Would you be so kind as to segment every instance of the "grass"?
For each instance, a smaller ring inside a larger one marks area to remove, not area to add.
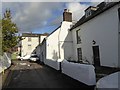
[[[11,58],[12,60],[16,60],[18,55],[16,52],[12,54]]]

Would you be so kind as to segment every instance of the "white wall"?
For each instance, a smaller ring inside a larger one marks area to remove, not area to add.
[[[59,56],[58,47],[58,37],[60,28],[59,28],[49,36],[46,38],[46,59],[51,59],[55,61],[57,60]]]
[[[39,43],[39,37],[31,37],[31,41],[29,43],[28,41],[28,37],[24,37],[22,38],[26,38],[22,40],[22,56],[27,55],[25,54],[29,55],[33,52],[38,45]],[[28,44],[32,45],[31,46],[31,49],[28,49]]]
[[[118,57],[119,55],[118,59],[118,61],[119,59],[118,64],[120,68],[120,19],[119,17],[118,26],[118,31],[119,29],[118,38],[119,36],[118,43],[118,51],[119,49],[118,53]],[[120,8],[120,4],[118,7]]]
[[[119,78],[120,76],[120,70],[119,72],[115,72],[106,76],[101,78],[101,79],[97,81],[96,86],[97,90],[103,90],[103,88],[109,89],[113,88],[117,90],[120,90]]]
[[[69,30],[70,26],[72,23],[73,22],[69,22],[63,21],[60,27],[50,35],[46,38],[46,57],[45,64],[46,64],[56,69],[57,70],[61,69],[59,67],[59,62],[60,62],[64,59],[68,59],[72,58],[72,50],[73,52],[72,41],[71,32]]]
[[[72,44],[71,31],[70,34],[68,34],[69,30],[67,29],[69,29],[71,24],[73,23],[71,22],[69,22],[63,21],[61,25],[61,27],[60,27],[55,31],[48,37],[47,38],[47,45],[46,43],[47,46],[46,59],[50,59],[55,61],[59,59],[62,59],[72,57]],[[68,49],[65,49],[66,48]]]
[[[63,73],[81,82],[88,85],[95,85],[96,83],[96,79],[95,72],[94,68],[95,69],[93,65],[87,65],[75,63],[67,62],[69,61],[65,60],[62,62],[62,73]]]
[[[60,62],[49,59],[45,59],[44,62],[45,64],[57,70],[60,70]]]
[[[3,56],[0,56],[0,73],[4,70],[10,67],[11,65],[11,56],[10,55],[12,54],[8,53],[3,53]]]
[[[74,61],[78,61],[77,50],[77,48],[81,48],[81,44],[77,44],[76,33],[77,30],[79,30],[79,27],[78,29],[72,30],[72,34],[73,44],[73,52],[72,50],[73,54]]]
[[[36,52],[39,57],[40,53],[40,46],[38,46],[39,44],[39,37],[31,37],[31,41],[28,42],[28,37],[24,37],[22,38],[26,38],[22,40],[22,56],[26,55],[26,54],[30,55],[32,52]],[[46,35],[40,35],[40,43],[42,43],[43,39],[47,37]],[[31,49],[28,49],[28,44],[31,44]]]
[[[60,59],[67,59],[67,60],[71,58],[72,60],[73,58],[73,53],[72,55],[73,48],[73,44],[72,40],[73,42],[72,37],[72,33],[68,30],[70,29],[70,25],[72,25],[72,22],[68,22],[64,21],[65,22],[62,22],[60,33],[59,37],[60,49]]]
[[[92,46],[95,46],[92,43],[93,39],[94,40],[96,41],[96,45],[99,45],[100,57],[100,62],[102,66],[117,67],[118,67],[118,21],[117,8],[118,10],[117,6],[114,6],[114,7],[106,11],[99,15],[87,22],[83,24],[79,27],[73,30],[72,31],[73,39],[74,53],[74,57],[75,55],[74,59],[77,59],[77,55],[76,51],[77,47],[82,47],[82,51],[83,57],[84,58],[86,57],[89,62],[93,63],[93,53]],[[80,29],[80,32],[82,43],[81,45],[76,45],[76,38],[75,34],[77,29]]]

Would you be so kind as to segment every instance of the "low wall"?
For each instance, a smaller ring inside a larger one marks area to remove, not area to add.
[[[109,89],[113,90],[111,89],[116,90],[120,90],[119,78],[120,76],[120,71],[113,73],[101,78],[101,79],[98,80],[96,86],[97,90],[103,90],[104,87],[106,90],[108,89],[109,90]]]
[[[11,65],[11,58],[9,53],[4,53],[3,56],[0,57],[0,73],[4,70],[10,67]]]
[[[44,62],[45,64],[57,70],[60,70],[60,62],[51,60],[52,59],[46,59]]]
[[[87,85],[95,85],[96,83],[96,78],[94,69],[95,69],[93,65],[80,64],[76,63],[69,62],[66,60],[65,60],[61,63],[62,67],[62,73],[63,73],[81,82]]]

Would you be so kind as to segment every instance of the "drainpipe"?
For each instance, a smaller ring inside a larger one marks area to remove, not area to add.
[[[38,36],[39,40],[39,44],[40,46],[41,36],[41,35]]]
[[[61,55],[60,48],[60,36],[61,28],[62,24],[61,23],[60,30],[58,36],[58,54],[59,54],[58,58],[61,59]],[[59,62],[59,66],[60,70],[58,71],[62,72],[62,69],[61,62]]]
[[[61,53],[60,53],[60,32],[61,32],[61,27],[60,27],[60,30],[58,35],[58,57],[60,59],[61,58]],[[62,26],[62,25],[61,25]]]
[[[39,56],[38,54],[39,58],[40,61],[41,57],[40,59],[41,55],[40,56],[41,52],[40,54],[41,50],[40,52],[41,48],[40,43],[41,39],[41,35],[39,35],[39,44],[38,45],[39,49],[38,47],[39,51]]]

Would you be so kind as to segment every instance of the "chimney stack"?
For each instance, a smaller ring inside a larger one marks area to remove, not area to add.
[[[63,16],[63,21],[73,22],[72,21],[72,15],[71,11],[70,13],[68,9],[64,9]]]

